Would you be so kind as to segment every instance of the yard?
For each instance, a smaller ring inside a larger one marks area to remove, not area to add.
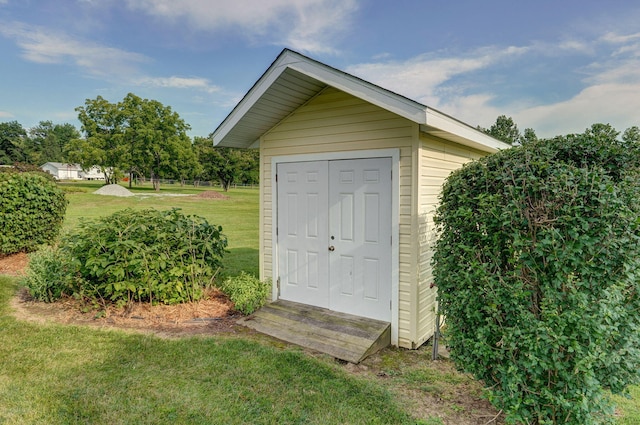
[[[429,346],[414,351],[386,349],[357,366],[337,362],[328,356],[308,352],[236,326],[202,335],[160,336],[154,333],[61,324],[51,321],[17,319],[9,304],[18,289],[18,278],[0,275],[0,424],[63,424],[102,423],[117,424],[174,423],[277,424],[298,423],[489,424],[501,423],[495,412],[481,396],[482,387],[467,376],[459,374],[446,359],[432,363]],[[101,183],[65,184],[70,202],[65,227],[69,230],[82,219],[106,215],[123,208],[181,208],[185,213],[204,216],[212,223],[221,224],[229,240],[229,252],[225,260],[225,274],[234,275],[243,270],[257,274],[258,252],[258,189],[233,189],[225,201],[197,196],[156,196],[150,187],[134,188],[134,192],[144,196],[117,198],[91,194]],[[635,386],[630,400],[618,398],[621,409],[618,424],[640,424],[640,390]],[[207,190],[166,185],[159,194],[198,194]]]

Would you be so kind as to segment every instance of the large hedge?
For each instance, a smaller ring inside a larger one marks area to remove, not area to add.
[[[1,172],[0,180],[0,255],[7,255],[19,252],[30,252],[35,250],[41,245],[50,243],[57,237],[62,225],[66,210],[67,202],[63,192],[58,188],[54,182],[41,175],[33,173],[17,173]]]
[[[210,224],[202,217],[184,215],[178,208],[164,211],[151,209],[143,210],[126,209],[92,221],[84,221],[73,231],[63,237],[55,251],[36,253],[24,282],[35,298],[44,301],[52,301],[64,295],[70,295],[88,300],[98,305],[109,303],[123,305],[131,301],[172,304],[200,299],[204,288],[211,284],[220,267],[227,243],[221,227]]]
[[[448,343],[457,366],[481,379],[490,390],[490,399],[498,408],[504,409],[509,423],[556,424],[597,424],[610,422],[612,409],[605,390],[620,393],[630,384],[640,381],[640,178],[638,171],[640,156],[637,145],[626,145],[596,126],[586,133],[533,143],[499,152],[464,167],[451,175],[444,187],[436,219],[440,234],[434,257],[434,276],[438,289],[441,312],[446,315]]]

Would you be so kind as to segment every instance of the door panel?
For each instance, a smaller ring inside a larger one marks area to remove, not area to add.
[[[328,164],[325,160],[316,162],[282,163],[277,165],[278,241],[278,267],[280,279],[280,297],[284,299],[328,308],[328,268],[327,231]]]
[[[329,165],[329,224],[330,242],[335,248],[329,255],[330,292],[329,303],[331,309],[356,315],[390,321],[391,313],[391,158],[373,158],[365,159],[331,161]]]

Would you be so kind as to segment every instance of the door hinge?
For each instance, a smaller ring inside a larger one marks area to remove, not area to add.
[[[278,277],[276,282],[277,292],[277,297],[280,298],[280,277]]]
[[[278,181],[278,175],[276,172],[275,178],[276,184]]]
[[[390,299],[389,306],[390,310],[392,310],[392,302]]]

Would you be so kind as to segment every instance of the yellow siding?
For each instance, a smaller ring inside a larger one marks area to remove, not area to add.
[[[261,138],[261,202],[264,206],[260,216],[261,230],[261,278],[269,278],[273,275],[272,260],[272,239],[273,235],[272,212],[271,161],[274,156],[294,155],[381,149],[400,149],[399,178],[400,182],[399,229],[400,236],[399,247],[400,266],[399,281],[399,310],[398,337],[400,346],[411,347],[415,321],[412,295],[415,279],[415,273],[417,257],[413,253],[412,221],[413,181],[412,169],[417,159],[419,127],[415,123],[333,88],[328,88],[285,119]]]
[[[417,227],[416,231],[419,246],[417,263],[418,269],[416,308],[418,320],[416,324],[416,333],[413,340],[415,348],[430,338],[435,331],[436,289],[431,287],[433,283],[431,261],[433,254],[432,248],[436,237],[433,219],[444,180],[453,171],[459,168],[465,163],[479,158],[486,155],[486,153],[453,143],[440,140],[421,133],[419,175],[418,194]]]

